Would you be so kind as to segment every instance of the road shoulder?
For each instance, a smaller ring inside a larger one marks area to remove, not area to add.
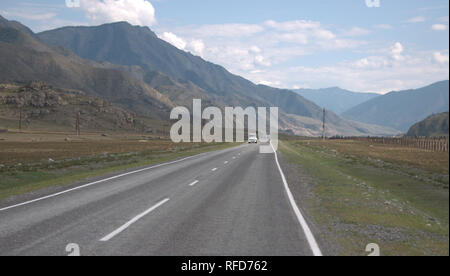
[[[373,243],[378,244],[382,255],[414,255],[448,255],[448,189],[440,185],[433,185],[437,179],[428,179],[426,174],[406,174],[409,169],[400,164],[395,164],[384,161],[361,157],[333,149],[334,144],[313,140],[293,140],[280,142],[280,149],[286,176],[297,201],[304,210],[305,216],[313,221],[312,226],[316,227],[317,239],[328,246],[324,246],[324,255],[367,255],[366,246]],[[422,178],[430,180],[424,182]]]
[[[332,233],[325,228],[320,226],[314,219],[312,213],[314,207],[319,198],[314,195],[311,190],[314,185],[316,185],[313,178],[309,176],[302,166],[288,161],[284,153],[279,150],[278,154],[280,165],[282,168],[291,191],[299,208],[303,215],[316,239],[319,246],[324,256],[329,256],[336,255],[339,250],[330,240],[329,238]]]

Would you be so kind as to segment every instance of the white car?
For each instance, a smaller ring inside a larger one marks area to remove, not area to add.
[[[249,136],[248,141],[249,144],[253,143],[257,144],[258,142],[258,138],[255,136]]]

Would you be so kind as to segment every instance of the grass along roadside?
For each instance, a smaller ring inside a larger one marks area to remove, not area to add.
[[[379,244],[382,255],[449,255],[449,204],[448,175],[439,174],[424,167],[412,167],[401,159],[391,163],[385,159],[395,160],[396,158],[375,159],[371,157],[376,153],[367,154],[361,151],[355,155],[355,145],[348,144],[340,148],[328,141],[310,141],[293,139],[280,143],[280,149],[285,160],[298,168],[296,172],[307,173],[311,178],[307,199],[308,213],[319,227],[328,241],[336,247],[335,253],[339,255],[365,255],[364,247],[371,242]],[[371,151],[375,151],[370,145],[366,145]],[[381,149],[377,154],[381,157]]]
[[[58,160],[45,161],[25,163],[21,163],[0,168],[0,200],[46,188],[57,186],[62,186],[88,179],[126,170],[132,168],[152,165],[165,162],[206,152],[228,148],[237,145],[232,143],[208,144],[188,144],[172,145],[169,151],[167,148],[167,142],[164,141],[151,147],[151,149],[131,152],[109,153],[99,154],[87,156],[74,157]],[[120,141],[117,141],[117,146],[120,147]],[[73,142],[70,146],[77,146]]]

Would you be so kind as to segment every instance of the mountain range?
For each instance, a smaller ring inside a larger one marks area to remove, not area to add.
[[[25,82],[35,80],[44,81],[56,87],[81,90],[90,95],[104,98],[125,108],[131,109],[135,112],[151,117],[163,119],[173,105],[169,99],[145,83],[131,78],[125,73],[117,69],[108,68],[104,65],[80,58],[66,49],[50,47],[39,41],[32,31],[16,22],[11,22],[0,18],[0,68],[0,82],[4,83],[13,82]]]
[[[201,98],[205,105],[223,106],[262,107],[276,106],[280,107],[280,129],[299,135],[316,136],[321,134],[322,109],[314,103],[291,91],[255,84],[241,77],[229,73],[225,68],[206,61],[201,58],[180,50],[160,39],[147,27],[133,26],[125,22],[121,22],[92,27],[67,27],[36,34],[18,22],[8,21],[0,16],[0,83],[39,80],[47,82],[52,86],[80,90],[91,96],[103,98],[125,109],[141,115],[168,121],[170,109],[178,105],[190,106],[193,98]],[[392,135],[397,133],[394,129],[343,119],[332,112],[327,112],[327,135]]]
[[[389,127],[405,132],[414,124],[424,119],[433,114],[449,111],[449,81],[446,80],[418,89],[391,92],[382,96],[377,97],[352,108],[341,115],[348,119],[356,120],[367,123],[381,125]]]
[[[301,89],[291,90],[296,93],[313,102],[320,106],[337,114],[341,114],[346,111],[358,105],[381,95],[374,93],[370,93],[354,92],[336,87],[330,87],[332,88],[316,89]]]
[[[189,82],[198,87],[197,91],[203,91],[205,95],[214,98],[214,105],[218,99],[223,104],[230,106],[279,106],[283,111],[301,116],[316,117],[321,116],[320,108],[303,98],[289,91],[285,91],[264,86],[259,86],[239,76],[231,74],[223,67],[206,61],[199,57],[183,51],[160,39],[147,27],[133,26],[126,22],[119,22],[93,27],[66,27],[37,34],[38,38],[48,45],[62,47],[71,51],[82,58],[95,61],[101,63],[105,62],[134,68],[133,76],[151,83],[155,71],[170,77],[172,82],[184,83]]]

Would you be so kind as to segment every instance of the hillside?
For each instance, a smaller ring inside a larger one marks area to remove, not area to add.
[[[444,112],[449,110],[449,80],[438,82],[433,84],[419,89],[394,92],[375,98],[359,105],[343,113],[343,117],[367,123],[380,125],[394,128],[401,131],[406,132],[410,126],[424,119],[433,114]]]
[[[443,113],[437,114],[430,116],[424,120],[412,126],[408,131],[407,136],[412,137],[438,137],[449,136],[449,112],[445,112]]]
[[[320,106],[337,114],[341,114],[346,111],[358,105],[381,95],[373,93],[366,93],[354,92],[343,89],[336,87],[331,88],[317,89],[303,89],[291,90],[296,93],[313,102]]]
[[[111,68],[119,70],[125,73],[130,77],[144,82],[165,96],[174,104],[189,107],[192,105],[192,99],[202,99],[202,104],[205,106],[217,106],[221,107],[226,106],[219,96],[211,94],[189,81],[177,80],[165,74],[158,71],[145,70],[138,66],[131,66],[117,65],[106,62],[102,62],[102,66],[105,68]]]
[[[173,104],[169,99],[145,83],[129,76],[120,70],[112,68],[107,68],[103,65],[87,60],[82,59],[65,49],[50,47],[36,40],[35,35],[25,27],[16,22],[11,22],[0,17],[0,74],[0,83],[28,82],[33,80],[44,81],[56,87],[80,90],[92,96],[100,97],[118,105],[142,115],[159,119],[165,119]]]
[[[317,106],[292,92],[279,94],[284,91],[264,86],[259,86],[241,77],[229,73],[225,68],[206,61],[199,57],[183,51],[160,39],[147,27],[133,26],[125,22],[120,22],[93,27],[67,27],[49,31],[38,34],[39,39],[49,45],[63,47],[70,50],[81,57],[99,62],[108,62],[112,64],[128,66],[137,66],[141,68],[143,75],[150,75],[157,71],[179,82],[191,82],[212,96],[219,96],[226,105],[233,106],[270,106],[277,105],[286,112],[292,111],[301,116],[314,116],[310,109],[320,110]],[[143,78],[151,83],[152,78]],[[275,98],[280,99],[276,102],[271,102]]]
[[[232,74],[222,67],[206,61],[201,58],[180,50],[168,43],[158,38],[149,28],[133,26],[125,22],[120,22],[93,27],[66,27],[37,34],[40,40],[49,45],[68,49],[83,58],[112,66],[119,66],[120,70],[146,83],[162,93],[175,103],[190,106],[189,101],[194,97],[205,99],[205,105],[213,104],[219,106],[266,106],[277,106],[283,114],[281,118],[280,127],[285,130],[289,129],[299,135],[309,135],[309,131],[302,126],[308,123],[300,118],[322,119],[322,109],[314,103],[291,91],[272,88],[267,86],[257,85],[241,77]],[[333,113],[330,113],[328,123],[340,127],[343,135],[350,133],[357,135],[396,134],[392,129],[384,128],[382,132],[372,133],[373,127],[366,125],[356,128]],[[284,120],[288,114],[295,115],[288,122]],[[297,119],[297,123],[290,122]]]
[[[55,88],[43,82],[32,82],[25,84],[0,84],[0,127],[7,128],[17,129],[20,116],[20,111],[19,107],[22,107],[22,129],[40,129],[45,128],[53,130],[75,130],[77,113],[80,113],[80,128],[84,131],[128,131],[143,130],[148,131],[152,129],[147,126],[133,113],[116,106],[110,102],[103,99],[87,95],[81,91]]]

